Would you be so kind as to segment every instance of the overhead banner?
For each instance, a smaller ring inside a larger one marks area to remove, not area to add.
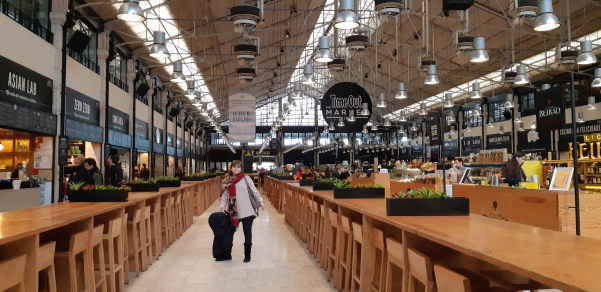
[[[249,142],[255,142],[256,136],[255,137],[256,129],[256,97],[253,93],[247,92],[237,92],[231,91],[229,97],[229,131],[228,136],[231,141],[244,143]]]
[[[109,130],[111,130],[125,134],[129,134],[129,115],[112,107],[109,107],[109,115],[108,126]]]
[[[477,136],[479,137],[466,137],[462,138],[462,140],[461,145],[462,143],[461,152],[461,156],[468,156],[473,153],[474,154],[478,154],[482,148],[482,141],[481,137]]]
[[[459,152],[458,139],[454,139],[450,140],[446,140],[443,142],[444,144],[443,150],[442,157],[454,157],[458,156]]]
[[[435,119],[428,122],[430,142],[430,145],[440,145],[439,128],[439,123],[438,119]]]
[[[73,120],[96,126],[99,126],[100,120],[100,106],[98,101],[84,94],[72,89],[68,87],[66,89],[66,117]]]
[[[577,142],[584,142],[583,135],[597,133],[601,133],[601,120],[592,120],[576,124],[577,138]],[[559,130],[558,151],[569,151],[569,147],[568,143],[572,142],[573,138],[572,137],[572,123],[566,124],[563,128]]]
[[[350,133],[355,132],[361,132],[362,128],[369,120],[372,110],[371,98],[364,88],[356,83],[348,82],[341,82],[329,88],[324,95],[321,101],[321,108],[323,117],[329,126],[332,122],[338,132]],[[362,105],[366,103],[370,115],[362,115]],[[355,121],[347,121],[352,111]],[[345,126],[337,126],[341,118]]]
[[[497,134],[487,135],[487,140],[486,149],[507,149],[509,153],[511,150],[511,133],[505,133],[503,134]]]
[[[550,141],[550,132],[556,130],[563,128],[565,123],[564,93],[561,87],[554,87],[549,89],[536,92],[534,97],[535,103],[537,128],[541,140],[546,141]]]
[[[4,57],[0,56],[0,100],[10,103],[15,109],[20,106],[48,113],[52,112],[53,93],[52,91],[53,83],[52,79],[44,76]]]
[[[518,141],[517,148],[518,151],[529,152],[547,152],[551,150],[551,144],[550,140],[543,140],[540,136],[539,132],[532,130],[526,131],[518,131],[517,140]]]

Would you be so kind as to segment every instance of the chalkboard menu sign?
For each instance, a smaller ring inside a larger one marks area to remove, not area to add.
[[[417,154],[421,154],[422,152],[422,144],[419,144],[415,145],[411,145],[411,154],[413,155]]]
[[[135,133],[136,137],[137,137],[148,140],[148,127],[149,127],[148,123],[145,122],[139,119],[136,119],[135,122]]]
[[[109,115],[108,126],[109,130],[110,130],[126,134],[129,134],[129,115],[112,107],[109,107]]]
[[[461,141],[462,146],[461,149],[461,156],[468,156],[473,153],[474,154],[475,154],[479,153],[482,148],[482,141],[481,137],[463,137]]]
[[[502,134],[497,134],[487,135],[487,149],[502,149],[504,148],[509,150],[507,151],[511,151],[511,133],[506,133]]]
[[[150,151],[150,141],[144,139],[138,138],[136,138],[135,143],[135,149],[136,149],[141,152],[146,152]]]
[[[0,55],[0,99],[11,106],[24,107],[38,111],[48,113],[52,112],[53,83],[52,79],[44,76],[4,57]]]
[[[459,152],[458,142],[457,138],[452,140],[446,140],[442,143],[444,143],[443,152],[443,157],[454,157],[458,156]]]
[[[59,136],[58,159],[58,165],[68,165],[69,153],[69,147],[68,143],[69,141],[69,137],[65,136]]]
[[[24,106],[20,106],[4,101],[0,98],[0,126],[20,130],[52,135],[52,136],[56,135],[57,127],[57,115],[33,109]]]
[[[103,143],[103,128],[89,124],[70,119],[66,119],[65,123],[66,131],[65,130],[66,135],[73,139],[79,139],[92,142],[99,143]]]
[[[67,87],[66,94],[66,117],[72,120],[77,121],[96,126],[99,126],[99,116],[100,114],[99,101],[96,100],[79,92]]]
[[[109,129],[108,136],[108,144],[115,146],[127,148],[131,148],[132,144],[132,140],[130,135],[110,130]]]

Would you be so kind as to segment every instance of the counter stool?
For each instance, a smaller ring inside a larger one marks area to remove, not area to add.
[[[309,234],[307,242],[307,247],[310,252],[315,256],[316,250],[317,244],[316,244],[318,236],[318,221],[319,211],[317,202],[311,200],[310,204],[309,225]]]
[[[481,276],[511,291],[518,291],[525,290],[536,291],[540,289],[551,289],[553,288],[543,284],[522,276],[518,275],[506,270],[484,270],[480,272]]]
[[[309,238],[310,227],[310,223],[311,205],[313,200],[307,194],[303,195],[302,194],[303,200],[301,218],[301,228],[303,239],[304,242],[308,242]]]
[[[57,292],[56,274],[55,272],[54,259],[56,244],[55,240],[40,246],[37,252],[37,257],[36,261],[37,273],[41,272],[45,273],[44,277],[39,277],[48,280],[43,283],[45,289],[44,291],[53,292]],[[0,271],[0,276],[2,273]]]
[[[154,249],[152,254],[158,259],[162,252],[162,247],[161,224],[161,211],[160,202],[161,204],[160,198],[157,198],[153,206],[152,207],[150,217],[151,215],[151,223],[152,237],[154,241],[153,244]]]
[[[456,269],[451,269],[438,265],[434,265],[434,270],[436,281],[437,291],[442,292],[473,292],[477,291],[488,292],[509,292],[510,290],[500,287],[490,287],[486,279],[481,279],[487,282],[483,285],[474,285],[475,281],[473,277],[482,278],[468,271],[460,271]],[[472,274],[469,279],[466,274]]]
[[[69,291],[73,292],[86,291],[92,291],[94,282],[93,278],[94,272],[92,263],[90,262],[91,258],[88,252],[90,247],[91,233],[89,230],[85,230],[71,235],[70,239],[69,250],[65,251],[55,252],[55,256],[54,258],[58,277],[57,282],[59,291]],[[80,254],[82,258],[81,265],[77,263]]]
[[[136,278],[139,276],[140,271],[145,270],[146,261],[145,258],[145,242],[146,240],[145,235],[145,231],[142,227],[143,219],[142,209],[136,209],[133,215],[132,220],[128,220],[127,224],[128,234],[128,244],[133,244],[129,248],[133,251],[133,255],[130,251],[129,256],[130,264],[133,264]]]
[[[25,284],[25,271],[26,259],[27,255],[22,255],[2,261],[0,261],[0,291],[5,291],[18,285],[18,289],[15,291],[24,292],[25,290],[24,286]]]
[[[427,256],[416,250],[412,248],[407,248],[407,254],[409,266],[408,285],[408,291],[412,292],[416,291],[416,281],[417,281],[424,285],[426,292],[435,291],[435,284],[434,280],[433,269],[430,257]]]
[[[173,209],[174,211],[174,220],[172,223],[174,226],[175,236],[172,241],[174,241],[182,235],[183,231],[182,212],[181,207],[182,209],[182,195],[179,191],[175,198],[174,203]]]
[[[191,192],[189,189],[184,195],[184,199],[182,205],[183,208],[184,230],[186,230],[192,225],[192,221],[193,217],[192,218],[192,213]]]
[[[369,282],[370,284],[370,290],[376,292],[380,292],[385,291],[386,275],[386,268],[387,256],[385,242],[385,238],[383,233],[380,229],[372,228],[371,230],[373,250],[372,251],[373,257],[372,262],[368,263],[368,265],[371,269],[373,273],[372,277]]]
[[[352,222],[352,231],[353,237],[351,263],[351,286],[350,291],[356,291],[360,288],[361,278],[362,273],[361,270],[361,251],[363,243],[363,234],[362,225],[356,222]]]
[[[326,218],[326,213],[325,205],[320,204],[320,215],[321,213],[319,224],[319,243],[318,245],[319,249],[317,258],[322,268],[327,269],[327,242],[326,235],[327,237]]]
[[[127,223],[129,214],[125,213],[121,221],[122,227],[121,235],[122,249],[121,258],[120,256],[121,261],[121,265],[123,272],[123,282],[128,285],[130,281],[129,268],[129,251]]]
[[[397,291],[406,291],[408,270],[406,266],[404,252],[404,248],[402,243],[392,238],[387,237],[386,240],[387,262],[386,267],[386,292]],[[393,268],[395,267],[403,271],[398,275],[393,275]],[[403,281],[398,281],[399,277]],[[401,287],[397,287],[399,283]]]
[[[168,246],[172,243],[173,234],[173,227],[172,223],[173,219],[173,210],[172,212],[173,204],[173,197],[169,197],[166,201],[164,206],[161,207],[161,217],[162,221],[161,228],[161,232],[163,240],[162,240],[165,245]]]
[[[353,236],[351,226],[352,222],[350,218],[341,214],[340,219],[340,228],[338,244],[337,248],[339,253],[338,274],[337,278],[338,280],[338,287],[342,290],[349,290],[350,288],[351,259],[352,253],[352,246]]]
[[[143,242],[144,244],[145,251],[144,251],[146,258],[146,270],[153,262],[153,256],[152,258],[153,250],[152,225],[151,216],[151,206],[146,206],[144,210],[145,237]]]
[[[327,280],[332,282],[335,289],[340,289],[337,282],[337,275],[339,267],[338,265],[339,261],[339,249],[337,246],[337,242],[340,235],[340,226],[338,218],[338,214],[328,207],[329,224],[327,239]]]
[[[104,257],[105,254],[103,240],[104,225],[98,225],[92,229],[92,235],[91,241],[92,249],[92,262],[94,266],[94,279],[93,277],[94,285],[94,291],[98,291],[99,287],[103,292],[107,291],[105,260]]]
[[[125,236],[123,233],[127,230],[126,226],[127,216],[127,212],[124,216],[109,221],[107,225],[107,231],[103,234],[103,238],[106,248],[105,252],[106,276],[108,280],[108,288],[109,292],[124,291],[124,282],[127,282],[129,277],[124,277],[128,272],[124,268],[127,261],[127,251],[124,247],[124,243],[128,240],[124,240]]]

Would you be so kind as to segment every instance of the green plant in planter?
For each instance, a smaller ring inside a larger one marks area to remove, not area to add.
[[[181,179],[178,177],[171,177],[163,176],[161,177],[155,177],[154,179],[156,182],[161,181],[178,181]]]
[[[334,188],[342,189],[347,188],[354,188],[347,181],[339,180],[336,182],[334,182]]]
[[[152,184],[157,182],[151,179],[147,180],[139,178],[128,182],[126,183],[128,184]]]
[[[316,179],[321,182],[331,182],[329,183],[343,182],[343,180],[336,178],[333,177],[327,178],[320,177]],[[344,182],[346,182],[345,179]]]
[[[439,199],[450,198],[447,194],[443,192],[439,192],[435,190],[424,188],[420,188],[422,189],[414,190],[408,190],[406,193],[400,192],[397,194],[393,194],[392,197],[399,198],[406,198],[404,199],[413,198],[434,198]]]
[[[358,184],[353,187],[355,188],[383,188],[385,187],[380,184]]]
[[[79,190],[85,183],[85,181],[82,181],[77,183],[73,182],[70,182],[69,185],[69,189],[72,190]]]

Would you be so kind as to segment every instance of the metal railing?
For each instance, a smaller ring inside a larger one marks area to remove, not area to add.
[[[17,22],[46,41],[51,44],[53,43],[53,33],[43,26],[42,26],[38,20],[34,19],[22,12],[12,5],[5,0],[0,0],[0,10],[1,12]]]
[[[145,97],[147,96],[141,96],[137,94],[135,94],[135,98],[143,103],[143,104],[148,105],[148,98]]]
[[[83,65],[93,71],[97,74],[99,74],[99,66],[93,61],[87,57],[72,50],[67,48],[69,56]]]
[[[127,84],[112,74],[110,74],[109,77],[111,83],[112,83],[123,90],[127,92],[129,92],[129,88]]]

